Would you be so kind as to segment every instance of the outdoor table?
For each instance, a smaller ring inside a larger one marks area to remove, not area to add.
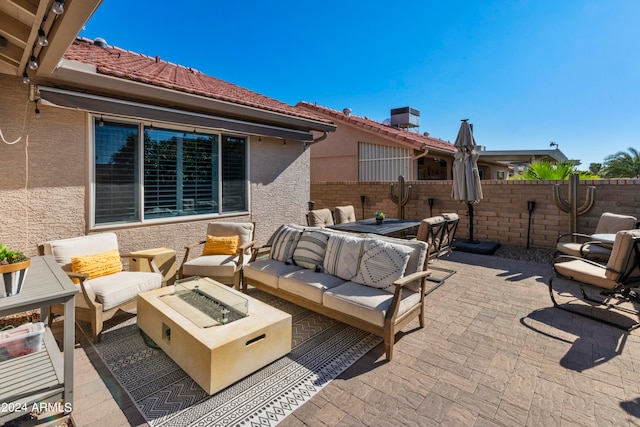
[[[353,222],[338,224],[330,226],[328,228],[345,231],[364,233],[369,233],[387,236],[390,236],[400,234],[410,229],[419,227],[421,221],[415,220],[405,220],[401,219],[387,218],[380,224],[377,223],[375,218],[370,218]]]

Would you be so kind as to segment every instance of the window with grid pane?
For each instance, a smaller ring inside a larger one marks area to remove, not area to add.
[[[117,222],[142,222],[149,220],[197,215],[219,214],[223,212],[246,212],[248,207],[247,178],[247,137],[212,134],[200,132],[186,132],[168,128],[146,127],[141,123],[121,123],[106,120],[95,120],[95,162],[94,166],[95,185],[93,189],[94,209],[94,224],[99,225]]]
[[[94,215],[96,224],[105,223],[137,220],[139,216],[138,193],[139,189],[138,156],[138,148],[139,130],[137,125],[107,122],[101,121],[99,125],[95,126],[95,198]]]
[[[145,219],[216,213],[218,209],[218,177],[217,168],[218,160],[217,135],[210,135],[180,132],[166,129],[145,128],[144,157],[144,189]]]

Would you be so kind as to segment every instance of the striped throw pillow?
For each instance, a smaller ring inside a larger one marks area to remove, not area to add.
[[[364,238],[348,234],[331,234],[327,243],[327,248],[323,263],[324,271],[329,274],[339,277],[346,280],[352,280],[357,273],[363,250]]]
[[[380,289],[393,293],[395,290],[393,283],[404,275],[412,249],[406,246],[392,243],[377,239],[366,239],[364,245],[364,250],[357,275],[351,281]]]
[[[294,228],[287,225],[282,225],[276,232],[274,236],[270,254],[270,258],[276,260],[290,264],[293,263],[293,254],[299,239],[303,231]]]
[[[295,264],[307,269],[314,269],[317,271],[321,271],[326,250],[329,234],[317,231],[304,231],[301,235],[293,254],[293,260]]]

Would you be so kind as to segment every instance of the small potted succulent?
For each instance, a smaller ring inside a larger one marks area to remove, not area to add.
[[[376,219],[376,223],[379,224],[380,224],[384,221],[385,217],[385,215],[383,212],[377,211],[374,214],[374,218]]]
[[[0,244],[0,273],[3,279],[0,283],[0,297],[7,297],[15,295],[21,291],[26,275],[32,260],[21,252],[10,250],[5,244]]]

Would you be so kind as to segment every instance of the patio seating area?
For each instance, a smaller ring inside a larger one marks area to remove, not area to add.
[[[425,328],[419,330],[417,319],[397,335],[393,361],[386,363],[383,344],[379,345],[278,425],[285,426],[318,425],[399,425],[434,426],[438,425],[475,426],[506,425],[606,425],[627,426],[636,425],[640,412],[640,373],[638,367],[640,340],[637,335],[553,307],[548,292],[547,283],[552,274],[551,264],[525,261],[455,251],[437,261],[438,265],[458,272],[426,298]],[[127,395],[116,383],[80,328],[76,328],[78,345],[75,350],[75,398],[73,420],[76,426],[113,426],[146,425]]]

